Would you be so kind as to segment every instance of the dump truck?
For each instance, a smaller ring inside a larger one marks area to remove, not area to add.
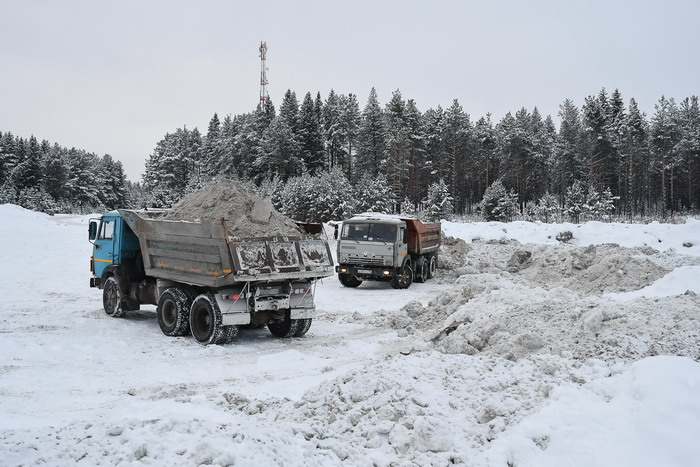
[[[388,281],[392,287],[400,289],[408,288],[414,282],[424,282],[434,277],[436,271],[441,237],[441,225],[437,223],[424,223],[415,218],[383,215],[360,215],[344,221],[340,230],[336,225],[335,236],[337,240],[337,263],[336,270],[340,283],[347,287],[357,287],[365,280]]]
[[[170,336],[192,335],[196,341],[204,345],[228,343],[236,336],[240,327],[266,327],[276,337],[301,337],[308,331],[315,313],[314,296],[316,280],[333,275],[333,262],[328,242],[319,236],[307,235],[241,238],[225,219],[214,222],[198,222],[163,220],[163,212],[120,209],[89,221],[89,238],[93,246],[90,286],[102,289],[104,310],[111,317],[121,317],[127,311],[140,309],[141,304],[156,305],[158,322],[163,333]]]

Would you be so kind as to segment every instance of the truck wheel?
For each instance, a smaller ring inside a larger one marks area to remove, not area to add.
[[[279,321],[269,321],[267,324],[268,329],[275,337],[288,338],[293,336],[296,337],[301,337],[309,330],[311,323],[311,319],[290,319],[290,310],[286,310],[284,319]]]
[[[164,291],[159,300],[157,308],[158,321],[163,334],[170,336],[180,336],[189,334],[189,316],[191,304],[191,298],[183,291],[177,288],[169,288]]]
[[[403,266],[400,272],[395,275],[392,279],[390,283],[393,288],[398,289],[405,289],[409,288],[413,281],[413,270],[410,264],[408,263]]]
[[[425,257],[421,257],[417,260],[416,264],[415,281],[419,283],[424,283],[428,278],[429,270],[429,262]]]
[[[109,276],[105,282],[103,288],[103,304],[106,314],[114,318],[122,317],[125,313],[121,289],[117,281],[113,276]]]
[[[224,340],[225,328],[222,324],[222,315],[215,298],[212,293],[206,293],[198,296],[193,302],[190,310],[189,321],[192,335],[197,342],[203,345],[216,344],[220,343]]]
[[[239,326],[235,325],[228,325],[223,327],[223,331],[220,338],[215,344],[229,344],[234,340],[237,335],[239,330]]]
[[[362,280],[357,278],[356,276],[348,274],[339,274],[338,277],[341,284],[347,287],[351,287],[353,288],[357,287],[363,282]]]
[[[431,255],[428,270],[428,279],[435,277],[437,268],[437,254],[433,254],[435,255]]]

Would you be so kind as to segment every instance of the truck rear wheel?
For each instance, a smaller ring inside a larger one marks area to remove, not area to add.
[[[193,302],[190,310],[189,319],[190,327],[192,335],[197,342],[203,345],[216,344],[221,344],[226,340],[227,326],[223,326],[222,321],[222,315],[213,293],[206,293],[198,296]]]
[[[353,287],[351,288],[357,287],[364,281],[362,280],[357,278],[356,276],[348,274],[340,274],[339,273],[338,278],[342,285],[346,286],[347,287]]]
[[[215,344],[229,344],[234,340],[237,335],[239,330],[239,326],[235,325],[228,325],[223,327],[223,331],[220,338]]]
[[[191,298],[183,291],[177,288],[169,288],[163,292],[158,302],[157,311],[158,321],[163,334],[170,336],[178,336],[187,335],[190,329],[189,318],[191,303]]]
[[[269,321],[267,324],[268,330],[276,337],[286,338],[293,337],[302,337],[307,333],[311,325],[312,320],[311,318],[305,319],[290,319],[290,310],[286,310],[284,320],[276,321]]]
[[[428,279],[429,271],[429,262],[423,255],[416,261],[415,281],[419,283],[424,283]]]
[[[409,288],[413,281],[413,270],[410,263],[406,263],[401,270],[395,274],[390,283],[391,286],[396,289],[405,289]]]
[[[437,253],[430,256],[428,271],[428,278],[430,279],[434,277],[435,277],[437,268]]]
[[[104,309],[107,315],[117,318],[123,316],[125,312],[121,289],[117,281],[114,276],[110,276],[106,280],[103,287],[103,303]]]

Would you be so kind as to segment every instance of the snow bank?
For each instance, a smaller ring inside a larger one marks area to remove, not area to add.
[[[556,235],[567,230],[574,234],[571,243],[578,246],[611,243],[630,248],[637,247],[649,247],[662,251],[673,250],[679,254],[700,256],[700,220],[688,218],[684,224],[663,224],[656,222],[641,224],[587,222],[583,224],[574,224],[568,223],[554,224],[521,221],[508,223],[490,222],[461,223],[442,221],[442,226],[445,234],[463,239],[469,243],[474,239],[493,240],[504,238],[514,239],[522,243],[557,244]]]
[[[496,441],[487,456],[489,465],[509,465],[541,467],[575,466],[689,466],[696,465],[700,456],[700,445],[697,441],[697,435],[700,431],[700,364],[689,359],[678,357],[651,357],[635,363],[621,374],[593,381],[580,387],[567,385],[559,387],[552,392],[550,402],[540,411],[522,422]]]

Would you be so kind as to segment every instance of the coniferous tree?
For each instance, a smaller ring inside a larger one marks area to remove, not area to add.
[[[483,198],[480,204],[481,213],[485,221],[493,221],[506,222],[511,221],[518,211],[518,206],[517,195],[512,189],[508,191],[499,178],[487,188],[484,193]]]
[[[218,169],[224,164],[224,156],[222,151],[221,138],[221,124],[217,114],[215,112],[209,123],[207,133],[203,140],[201,159],[201,173],[207,176],[212,176],[218,173]]]
[[[402,97],[401,93],[398,89],[393,93],[391,100],[386,106],[384,114],[386,134],[385,139],[387,159],[386,172],[387,180],[393,190],[395,197],[400,198],[406,194],[406,161],[408,150],[408,134],[406,122],[406,104]]]
[[[388,183],[386,177],[382,174],[375,177],[365,174],[356,185],[354,197],[357,203],[356,208],[358,212],[392,213],[396,202],[395,196]]]
[[[453,198],[445,181],[441,179],[439,181],[430,185],[427,196],[423,203],[426,218],[431,221],[439,221],[442,219],[448,219],[452,216],[454,209]]]
[[[457,209],[463,208],[465,198],[464,183],[462,177],[467,176],[471,177],[472,174],[465,174],[464,166],[467,156],[471,126],[468,113],[466,114],[456,98],[451,107],[445,111],[442,121],[442,128],[441,132],[444,145],[444,157],[439,172],[440,178],[444,180],[455,203]]]
[[[386,169],[385,146],[385,133],[383,112],[378,101],[376,90],[372,88],[364,109],[362,113],[360,125],[358,132],[357,151],[357,171],[362,174],[368,174],[371,176],[376,176],[380,173],[384,173]]]
[[[354,165],[353,160],[356,156],[356,144],[358,135],[360,120],[360,114],[358,101],[354,94],[349,94],[346,96],[340,96],[340,108],[341,110],[339,122],[339,129],[344,146],[341,151],[342,157],[342,166],[348,180],[351,184],[355,182]]]
[[[299,114],[299,134],[300,156],[306,168],[312,176],[324,168],[322,128],[318,113],[310,93],[307,93],[302,103]]]
[[[439,105],[436,109],[428,109],[423,116],[423,122],[425,134],[425,142],[424,146],[425,154],[425,160],[422,170],[425,190],[421,197],[422,200],[427,194],[427,186],[438,181],[443,170],[441,170],[446,160],[444,139],[443,135],[444,127],[444,111]]]
[[[407,135],[406,186],[406,192],[404,197],[408,196],[412,201],[419,201],[424,191],[420,188],[425,181],[422,176],[424,171],[420,170],[424,160],[424,142],[425,138],[424,127],[422,120],[422,116],[413,99],[409,99],[406,103],[405,114],[405,123]]]
[[[676,181],[678,162],[674,155],[674,148],[678,141],[677,114],[677,108],[674,100],[662,97],[655,106],[655,113],[652,117],[651,124],[651,144],[654,151],[654,166],[658,174],[659,197],[661,211],[663,216],[667,210],[677,210],[676,199]]]
[[[487,187],[491,185],[497,178],[499,171],[499,167],[497,155],[497,135],[495,130],[491,121],[491,115],[487,114],[485,117],[481,117],[474,126],[475,152],[477,156],[477,161],[476,165],[477,175],[473,190],[476,196],[482,196]]]
[[[326,148],[327,165],[330,170],[337,167],[342,168],[342,150],[344,143],[341,127],[342,110],[340,98],[332,88],[323,107],[322,116]]]
[[[685,186],[683,190],[679,190],[682,195],[682,205],[688,208],[696,210],[700,205],[700,170],[700,108],[697,95],[682,100],[678,110],[678,123],[679,139],[675,149],[681,162],[685,176],[683,183]]]

